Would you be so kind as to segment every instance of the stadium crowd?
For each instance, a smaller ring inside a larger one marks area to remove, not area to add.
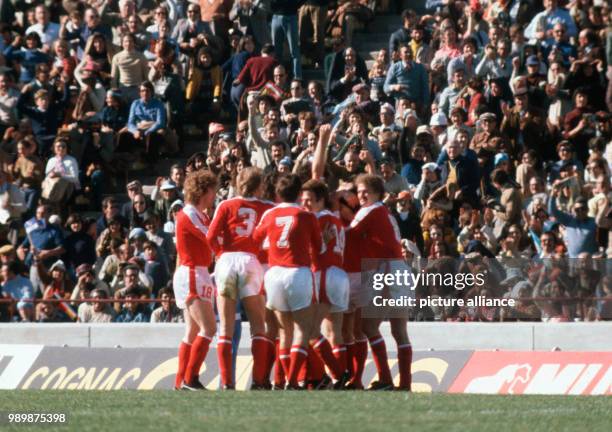
[[[516,308],[429,308],[413,310],[411,320],[499,321],[526,320],[560,321],[612,319],[611,257],[612,79],[612,17],[608,2],[597,0],[427,0],[425,13],[417,14],[406,1],[326,0],[69,0],[33,1],[3,0],[0,5],[0,296],[14,301],[0,303],[1,321],[176,322],[184,319],[173,301],[172,278],[176,261],[175,217],[184,206],[183,185],[186,175],[203,169],[215,173],[219,183],[215,205],[237,195],[236,175],[246,167],[255,166],[265,173],[266,199],[275,202],[274,183],[281,173],[296,173],[302,180],[323,179],[333,194],[333,207],[348,225],[359,207],[354,179],[365,172],[383,177],[385,193],[383,201],[397,222],[405,260],[416,271],[486,273],[486,285],[463,291],[441,286],[417,287],[417,297],[508,297],[517,300]],[[402,23],[370,59],[360,51],[355,37],[379,15],[400,12]],[[139,180],[163,159],[187,157],[149,187]],[[304,81],[307,70],[324,70],[323,80]],[[185,151],[188,141],[200,140],[202,150],[188,155]],[[161,299],[148,304],[135,300]]]

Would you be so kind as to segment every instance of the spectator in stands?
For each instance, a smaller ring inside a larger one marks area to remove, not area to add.
[[[159,155],[159,150],[163,145],[163,135],[165,131],[166,123],[166,111],[161,101],[153,97],[154,90],[152,85],[149,81],[145,81],[139,86],[140,98],[134,101],[131,106],[128,124],[128,132],[122,132],[119,138],[119,147],[124,151],[135,151],[144,155],[145,159],[150,163],[154,161]],[[134,166],[135,169],[142,169],[147,166],[140,159]]]
[[[124,216],[120,213],[120,209],[119,204],[114,197],[106,197],[102,202],[102,215],[97,219],[96,226],[96,230],[97,236],[100,236],[103,231],[109,227],[111,219],[118,220],[123,228],[129,228],[129,222],[128,218]]]
[[[122,305],[120,312],[117,315],[114,320],[115,322],[126,323],[132,322],[135,323],[141,323],[150,321],[147,310],[144,306],[137,302],[133,301],[141,298],[137,290],[131,288],[125,290],[123,297],[125,301]]]
[[[105,291],[97,289],[90,290],[91,303],[83,303],[79,306],[78,315],[78,322],[87,323],[109,323],[115,320],[115,312],[109,303],[101,302],[97,300],[106,300],[109,298],[107,293]]]
[[[297,14],[298,10],[304,2],[304,0],[290,1],[292,0],[271,0],[272,21],[271,26],[272,42],[274,46],[277,60],[283,62],[284,44],[286,40],[288,42],[289,52],[291,58],[293,77],[300,79],[302,78],[302,71],[298,29],[298,19]]]
[[[184,320],[183,315],[173,302],[174,298],[174,293],[172,289],[168,287],[165,287],[159,290],[158,297],[161,299],[160,306],[153,311],[151,315],[150,322],[155,323],[170,323],[183,322]]]
[[[72,213],[67,220],[65,226],[68,232],[64,242],[65,250],[64,261],[69,269],[69,273],[73,274],[77,268],[84,264],[89,265],[94,265],[97,259],[95,247],[95,242],[83,229],[83,221],[81,215],[77,213]]]
[[[394,97],[405,97],[411,101],[415,102],[421,108],[427,105],[429,101],[429,92],[428,75],[426,70],[423,65],[414,62],[412,56],[412,52],[409,47],[405,46],[400,48],[400,56],[401,60],[393,64],[389,69],[384,88],[386,93]]]
[[[4,298],[11,298],[15,301],[18,315],[15,318],[22,321],[32,321],[34,318],[34,290],[32,284],[28,278],[22,276],[19,272],[19,265],[15,262],[10,263],[3,263],[1,269],[1,275],[3,280],[0,291]]]

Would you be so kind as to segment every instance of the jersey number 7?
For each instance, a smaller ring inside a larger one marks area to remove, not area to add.
[[[290,230],[294,222],[294,216],[283,216],[275,218],[275,225],[278,227],[282,227],[282,231],[280,236],[276,243],[278,248],[288,248],[289,244],[288,239]]]

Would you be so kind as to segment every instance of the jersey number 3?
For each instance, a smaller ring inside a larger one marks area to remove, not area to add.
[[[242,220],[242,225],[236,227],[236,234],[241,237],[250,237],[255,227],[257,215],[256,211],[250,208],[242,207],[238,211],[238,215]]]

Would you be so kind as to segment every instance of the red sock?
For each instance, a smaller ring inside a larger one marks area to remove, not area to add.
[[[232,349],[232,338],[225,336],[219,336],[218,340],[217,349],[218,360],[222,385],[233,385]]]
[[[332,348],[328,340],[324,336],[320,335],[316,342],[312,346],[313,350],[318,354],[328,368],[332,376],[336,380],[338,380],[343,376],[344,370],[339,364],[333,353]]]
[[[198,379],[200,369],[205,359],[212,339],[206,336],[203,336],[198,334],[191,347],[188,364],[185,373],[184,381],[187,383],[192,383],[194,379]]]
[[[355,342],[345,343],[346,351],[346,366],[349,373],[351,377],[351,379],[354,375],[355,369],[354,371],[355,351]]]
[[[355,385],[360,388],[363,387],[362,378],[368,353],[368,343],[367,339],[355,341],[353,363],[354,375],[351,381]]]
[[[179,346],[178,353],[178,367],[176,376],[175,381],[175,388],[180,388],[183,382],[184,376],[187,366],[189,360],[189,356],[192,345],[184,342],[181,342]]]
[[[389,367],[385,341],[383,337],[379,335],[369,339],[370,347],[377,368],[379,381],[383,383],[392,383],[392,379]]]
[[[277,365],[277,371],[278,377],[275,376],[275,384],[283,386],[288,378],[291,364],[290,355],[290,349],[283,348],[279,348],[279,353]]]
[[[309,380],[318,381],[322,379],[325,374],[325,365],[322,359],[312,347],[308,347],[308,355],[307,362],[308,378]]]
[[[266,361],[264,377],[264,382],[269,383],[271,373],[274,366],[277,355],[277,344],[272,339],[266,338],[266,342],[269,344],[266,350]]]
[[[264,384],[266,378],[267,364],[268,351],[270,348],[270,343],[271,341],[261,334],[257,334],[252,337],[251,350],[253,358],[253,382],[260,385]]]
[[[343,372],[347,370],[347,350],[346,345],[341,345],[339,346],[334,346],[333,349],[333,354],[339,367]]]
[[[412,352],[412,347],[410,343],[398,346],[398,364],[400,376],[400,381],[399,388],[411,391],[411,380],[412,382],[411,374]]]
[[[298,378],[301,366],[306,362],[308,355],[307,349],[299,345],[293,345],[290,351],[290,364],[288,382],[289,380],[290,385],[295,386],[299,385]]]

